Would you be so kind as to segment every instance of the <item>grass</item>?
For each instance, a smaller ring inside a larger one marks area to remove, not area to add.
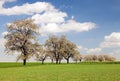
[[[64,64],[66,63],[55,65],[57,64],[53,64],[47,63],[43,65],[39,63],[27,63],[27,66],[22,66],[22,63],[0,63],[0,81],[120,81],[120,63],[118,62],[110,62],[100,63],[94,62],[96,63],[88,62],[83,62],[85,63],[73,64]]]

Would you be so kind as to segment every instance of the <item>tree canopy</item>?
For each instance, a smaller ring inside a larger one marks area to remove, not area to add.
[[[12,52],[16,52],[14,51],[20,52],[20,56],[19,54],[18,59],[22,59],[23,61],[23,65],[26,65],[26,60],[32,56],[34,54],[36,45],[37,45],[36,36],[38,32],[37,31],[38,28],[37,25],[34,24],[33,21],[34,20],[28,19],[24,20],[19,20],[15,21],[12,23],[8,25],[7,24],[7,29],[8,33],[9,34],[5,35],[5,39],[7,40],[5,44],[5,48],[6,48],[5,50],[7,53]]]

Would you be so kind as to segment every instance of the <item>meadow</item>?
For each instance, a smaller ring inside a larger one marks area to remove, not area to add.
[[[72,63],[68,64],[63,63],[61,64],[55,64],[47,63],[43,64],[43,65],[37,62],[38,63],[27,63],[27,65],[25,66],[22,65],[22,63],[14,63],[16,62],[11,63],[7,63],[1,62],[0,65],[0,81],[120,81],[120,63],[118,62],[111,62],[99,63],[85,62],[76,64]]]

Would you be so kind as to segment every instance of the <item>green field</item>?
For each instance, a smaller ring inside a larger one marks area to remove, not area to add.
[[[120,81],[120,64],[118,63],[87,63],[71,64],[57,64],[59,65],[47,63],[43,65],[39,63],[27,63],[27,65],[26,66],[22,66],[22,63],[0,63],[0,81]]]

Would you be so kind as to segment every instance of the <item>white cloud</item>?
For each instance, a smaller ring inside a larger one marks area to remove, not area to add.
[[[68,21],[61,25],[62,30],[67,32],[68,31],[75,31],[79,32],[88,31],[94,28],[95,28],[95,23],[89,22],[87,22],[81,23],[74,20],[68,20]]]
[[[95,28],[95,23],[89,22],[83,22],[83,23],[75,21],[74,18],[74,16],[72,16],[72,19],[68,20],[64,19],[68,16],[67,13],[60,11],[57,9],[51,4],[47,2],[37,2],[32,4],[26,3],[21,6],[14,6],[10,8],[3,8],[3,4],[6,2],[11,2],[16,0],[1,0],[0,3],[1,7],[0,10],[0,14],[3,15],[20,15],[24,14],[29,15],[34,15],[31,17],[40,28],[40,31],[42,35],[49,34],[67,32],[73,31],[77,32],[81,32],[88,31],[94,28]]]
[[[111,34],[104,37],[104,41],[99,44],[99,47],[95,48],[87,48],[82,46],[78,46],[78,48],[79,48],[81,53],[86,54],[108,54],[113,56],[118,60],[120,60],[120,32],[112,32]]]
[[[120,32],[114,32],[109,35],[104,37],[104,41],[102,42],[100,46],[103,48],[107,48],[120,47]]]
[[[42,15],[39,14],[37,14],[31,17],[34,21],[40,28],[40,32],[43,34],[48,34],[67,32],[73,31],[78,32],[82,32],[91,30],[95,28],[95,23],[89,22],[85,22],[81,23],[76,21],[72,19],[68,20],[66,20],[66,22],[64,17],[68,16],[64,13],[62,12],[53,12],[54,14],[50,16],[49,15],[51,14],[47,14],[46,13],[49,13],[47,12],[46,12]],[[47,15],[44,16],[42,16],[45,14],[46,14]]]
[[[67,15],[66,13],[58,11],[50,12],[51,11],[47,11],[42,14],[37,14],[32,16],[32,19],[35,20],[36,25],[37,24],[41,24],[54,23],[61,23],[65,21],[64,17],[68,16]]]
[[[88,49],[87,52],[87,53],[91,54],[92,53],[97,54],[101,52],[103,50],[100,48],[90,48],[92,49]]]
[[[55,23],[48,23],[47,25],[43,25],[40,29],[40,30],[42,34],[51,33],[58,33],[63,31],[58,27],[59,26]]]
[[[82,46],[78,46],[79,50],[82,52],[86,54],[98,54],[103,50],[100,48],[87,48]]]
[[[21,6],[16,6],[9,8],[3,8],[3,4],[6,2],[11,2],[16,0],[1,0],[0,3],[0,14],[3,15],[19,15],[24,14],[31,15],[37,13],[41,13],[45,11],[52,11],[50,12],[55,11],[56,11],[56,10],[53,5],[49,4],[51,3],[41,2],[37,2],[32,4],[26,3]]]
[[[86,48],[80,45],[81,46],[78,46],[79,51],[80,50],[87,51],[89,49],[87,48]]]

